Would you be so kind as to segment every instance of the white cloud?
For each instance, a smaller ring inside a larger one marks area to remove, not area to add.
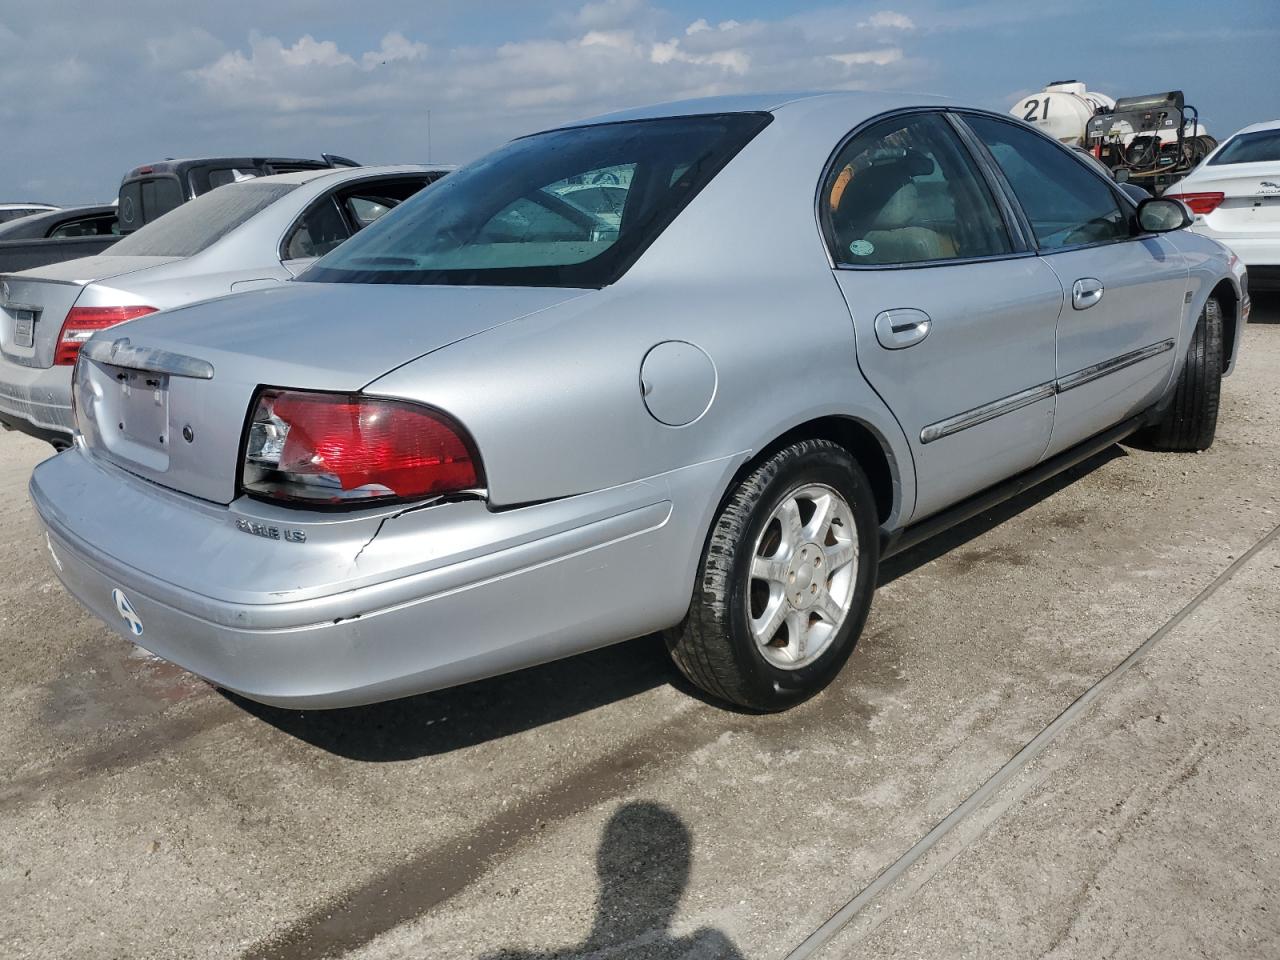
[[[500,24],[493,24],[491,43],[449,44],[446,33],[427,33],[423,19],[385,18],[398,26],[375,42],[355,43],[357,14],[305,18],[310,0],[278,0],[268,8],[256,0],[224,0],[220,13],[173,5],[167,0],[131,0],[129,17],[85,0],[74,31],[68,19],[27,12],[0,25],[0,123],[35,130],[47,116],[43,137],[24,138],[0,166],[0,194],[40,171],[54,200],[110,198],[123,169],[167,155],[259,152],[307,156],[328,150],[370,162],[427,160],[426,114],[431,113],[432,159],[463,161],[513,136],[581,117],[657,101],[754,90],[920,86],[920,63],[850,20],[843,33],[791,12],[750,20],[679,17],[650,0],[594,0],[522,36],[503,39]],[[96,143],[93,164],[70,160],[56,173],[45,171],[42,155],[80,156],[50,131]],[[265,25],[240,34],[222,20]]]
[[[384,65],[398,61],[410,61],[422,59],[428,54],[429,48],[425,43],[411,41],[398,32],[392,32],[384,35],[379,49],[375,51],[368,51],[362,54],[361,63],[368,68]]]
[[[866,21],[862,22],[858,26],[882,29],[915,30],[916,26],[911,17],[899,12],[886,10],[875,13]]]
[[[829,59],[848,67],[868,65],[885,66],[901,61],[903,57],[903,51],[896,47],[885,48],[828,55]]]

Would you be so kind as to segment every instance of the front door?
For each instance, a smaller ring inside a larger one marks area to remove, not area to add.
[[[1056,453],[1101,432],[1148,407],[1162,395],[1172,373],[1187,288],[1187,269],[1174,245],[1160,236],[1136,236],[1132,211],[1111,183],[1098,171],[1040,134],[1013,122],[984,115],[966,115],[966,122],[990,151],[1020,203],[1044,261],[1055,271],[1067,295],[1058,327],[1056,384],[1058,400],[1049,455]]]
[[[859,367],[902,424],[915,462],[917,497],[912,522],[1037,463],[1050,440],[1054,412],[1055,330],[1064,295],[1054,271],[1033,253],[1020,249],[985,178],[947,120],[937,113],[915,112],[881,121],[854,135],[838,154],[824,182],[819,204],[839,284],[852,314]]]

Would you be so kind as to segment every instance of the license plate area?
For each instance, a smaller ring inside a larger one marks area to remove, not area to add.
[[[11,309],[10,312],[13,318],[14,330],[14,345],[21,348],[32,348],[34,344],[35,323],[36,323],[35,311],[27,309]]]
[[[165,471],[169,463],[169,378],[167,374],[103,365],[102,372],[111,379],[103,384],[96,417],[103,442],[116,457],[128,460],[151,470]]]

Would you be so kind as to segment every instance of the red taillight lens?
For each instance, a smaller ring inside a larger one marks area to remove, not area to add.
[[[377,500],[413,500],[480,487],[478,464],[460,430],[439,413],[408,403],[359,396],[268,389],[260,392],[247,436],[243,467],[243,485],[246,492],[275,499],[341,503]]]
[[[1171,199],[1180,200],[1188,206],[1193,214],[1204,215],[1211,213],[1224,201],[1224,192],[1197,192],[1195,193],[1182,193],[1178,194],[1168,193],[1163,196]]]
[[[132,305],[107,307],[73,307],[68,313],[61,328],[54,358],[54,365],[74,365],[82,344],[98,331],[157,311],[153,306]]]

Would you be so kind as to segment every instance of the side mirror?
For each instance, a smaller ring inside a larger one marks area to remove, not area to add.
[[[1192,224],[1193,219],[1189,211],[1181,202],[1166,198],[1149,198],[1138,204],[1136,215],[1139,226],[1143,232],[1156,233],[1168,232],[1184,228]]]
[[[1116,168],[1112,173],[1114,181],[1121,184],[1130,182],[1130,171],[1126,168]]]

